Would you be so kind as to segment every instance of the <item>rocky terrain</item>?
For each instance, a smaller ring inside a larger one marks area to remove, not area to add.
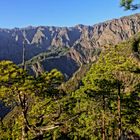
[[[17,64],[22,63],[22,51],[23,41],[25,41],[25,60],[35,59],[32,57],[36,56],[36,61],[31,65],[35,67],[34,70],[38,68],[34,65],[36,65],[38,61],[44,66],[45,70],[49,70],[53,68],[57,68],[64,73],[69,76],[70,76],[84,63],[89,63],[95,61],[97,57],[101,50],[108,46],[113,45],[126,40],[132,36],[140,31],[140,14],[135,14],[135,15],[119,18],[121,19],[115,19],[101,23],[91,26],[78,25],[74,27],[51,27],[45,26],[21,28],[7,29],[0,29],[0,60],[11,60]],[[67,48],[67,53],[56,53],[48,57],[44,57],[40,58],[40,53],[48,53],[48,49],[52,48]]]

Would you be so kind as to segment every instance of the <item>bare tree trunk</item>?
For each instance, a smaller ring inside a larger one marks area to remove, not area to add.
[[[25,136],[24,125],[22,128],[22,140],[25,140]]]
[[[53,140],[56,140],[56,136],[53,132]]]
[[[22,140],[27,140],[27,134],[26,129],[26,125],[23,125],[22,130]]]
[[[22,50],[23,48],[22,53],[22,65],[24,70],[26,70],[26,69],[25,60],[26,62],[25,57],[26,49],[25,42],[26,44],[26,40],[25,37],[26,39],[25,30],[23,33],[23,46]]]
[[[22,64],[24,71],[25,69],[25,40],[23,40],[23,44],[22,57]]]
[[[27,132],[28,134],[29,121],[28,123],[27,116],[28,106],[27,102],[26,95],[22,93],[18,93],[18,96],[20,104],[22,111],[23,122],[22,131],[22,140],[26,140],[28,137]]]
[[[22,130],[22,140],[26,140],[27,139],[27,135],[26,128],[27,130],[26,121],[26,117],[25,119],[26,115],[26,110],[25,112],[26,108],[25,110],[26,106],[26,102],[25,95],[22,97],[24,98],[23,100],[21,96],[19,92],[19,97],[20,103],[22,110],[22,115],[24,120]],[[24,71],[26,69],[25,64],[25,37],[24,35],[23,43],[23,47],[22,50],[23,48],[22,53],[22,65]],[[25,83],[25,78],[24,80]],[[24,78],[26,77],[22,77]],[[24,33],[25,35],[25,32]]]

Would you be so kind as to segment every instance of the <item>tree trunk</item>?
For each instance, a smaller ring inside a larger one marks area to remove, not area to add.
[[[27,119],[27,115],[28,107],[26,96],[24,93],[18,93],[19,103],[20,101],[20,106],[22,110],[21,114],[22,113],[23,120],[22,135],[22,140],[26,140],[28,137],[28,133],[27,135],[28,131],[29,123]]]
[[[22,64],[24,71],[25,69],[25,40],[23,40],[23,44],[22,57]]]
[[[28,138],[28,127],[26,126],[29,126],[27,119],[26,112],[24,112],[24,109],[22,113],[23,117],[23,121],[22,134],[22,140],[27,140]]]

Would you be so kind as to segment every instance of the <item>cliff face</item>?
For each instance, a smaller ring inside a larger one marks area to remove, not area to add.
[[[121,19],[115,19],[101,23],[91,26],[78,25],[74,27],[42,27],[44,26],[36,27],[19,28],[11,29],[0,29],[0,60],[4,60],[6,59],[11,60],[18,64],[22,62],[22,44],[24,39],[26,42],[26,52],[25,56],[27,61],[28,60],[30,59],[34,56],[46,51],[47,50],[52,46],[57,47],[64,47],[69,48],[69,52],[65,55],[66,59],[63,59],[67,62],[62,61],[60,56],[56,61],[58,65],[59,61],[59,60],[64,63],[68,63],[66,64],[69,65],[69,59],[71,63],[71,61],[75,61],[78,65],[76,67],[81,65],[83,63],[88,63],[96,60],[96,56],[99,52],[102,49],[106,46],[113,44],[113,45],[126,40],[135,34],[140,31],[140,14],[135,14],[135,15],[119,18]],[[54,59],[52,65],[55,65],[55,61]],[[51,66],[51,68],[55,67],[56,66]],[[71,67],[69,67],[65,69],[69,69]],[[51,61],[50,59],[49,62]]]

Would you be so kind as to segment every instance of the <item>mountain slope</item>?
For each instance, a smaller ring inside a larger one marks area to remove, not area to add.
[[[121,19],[115,19],[101,23],[91,26],[78,25],[74,27],[46,27],[42,26],[36,27],[19,28],[11,29],[0,29],[0,60],[7,60],[5,59],[11,60],[17,64],[22,63],[22,48],[23,40],[25,40],[26,51],[25,55],[26,61],[37,55],[48,50],[51,46],[56,47],[69,48],[69,52],[64,55],[64,60],[66,61],[62,61],[63,58],[59,58],[50,60],[47,64],[52,62],[52,66],[48,66],[52,68],[56,67],[64,73],[70,75],[78,69],[83,63],[87,63],[92,62],[96,60],[96,52],[111,44],[116,44],[122,41],[126,40],[135,34],[140,31],[140,14],[135,14],[135,15],[119,18]],[[54,64],[61,64],[63,63],[70,65],[67,69],[72,69],[74,70],[70,73],[64,67],[67,65],[63,65],[59,67]],[[76,63],[73,69],[71,64]]]
[[[140,38],[140,34],[137,35],[125,42],[118,44],[107,49],[101,53],[97,62],[92,65],[89,71],[84,78],[82,84],[77,85],[77,82],[79,82],[79,75],[82,76],[84,71],[87,71],[88,66],[82,69],[83,71],[79,71],[74,75],[73,79],[71,78],[68,82],[63,84],[62,87],[66,92],[71,92],[73,94],[68,94],[69,97],[72,97],[72,101],[70,100],[66,102],[62,100],[62,104],[66,104],[66,110],[69,110],[68,116],[72,111],[73,115],[78,112],[78,118],[74,119],[66,126],[70,129],[65,133],[69,135],[70,133],[77,134],[73,136],[82,136],[79,138],[88,139],[101,139],[102,129],[102,115],[104,102],[102,101],[105,100],[105,107],[104,111],[105,121],[105,134],[107,138],[114,139],[118,139],[118,116],[117,107],[118,85],[116,81],[122,84],[121,89],[121,105],[122,111],[121,109],[122,125],[122,135],[126,136],[126,139],[132,139],[132,140],[140,138],[139,128],[140,124],[140,101],[139,103],[140,95]],[[3,125],[8,126],[14,119],[12,118],[18,115],[18,108],[16,108],[6,115],[6,116],[3,120]],[[54,50],[60,55],[62,55],[59,50]],[[73,92],[72,91],[78,88],[77,92]],[[104,100],[101,95],[105,95]],[[47,56],[45,53],[43,57]],[[49,54],[47,57],[51,57]],[[73,129],[74,126],[77,129]]]
[[[77,106],[74,108],[79,111],[83,111],[84,113],[78,117],[77,121],[73,125],[77,124],[76,129],[77,133],[82,132],[78,134],[82,137],[86,135],[86,139],[102,139],[104,135],[108,139],[119,140],[117,139],[128,140],[140,140],[140,33],[135,36],[127,41],[118,44],[107,49],[101,53],[99,58],[97,62],[92,65],[86,75],[82,80],[82,84],[79,89],[71,93],[77,100]],[[73,87],[78,83],[74,82],[70,85]],[[117,133],[121,130],[121,134]],[[103,134],[102,130],[104,129],[104,134]],[[118,125],[121,124],[121,127]]]

